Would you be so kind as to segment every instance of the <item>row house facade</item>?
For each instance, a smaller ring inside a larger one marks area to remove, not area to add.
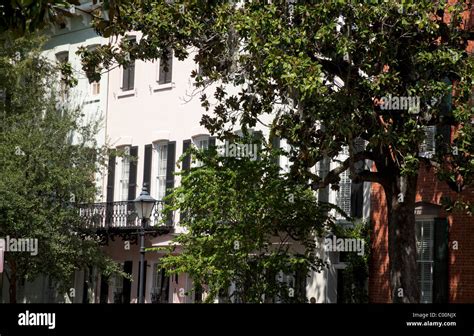
[[[115,260],[125,272],[131,275],[132,281],[121,277],[105,278],[94,268],[77,271],[71,282],[74,294],[59,295],[47,277],[41,277],[32,283],[21,284],[18,302],[131,303],[137,303],[140,262],[137,230],[140,225],[132,202],[139,194],[143,186],[147,186],[151,196],[157,200],[146,234],[146,247],[167,247],[175,236],[183,232],[179,222],[179,211],[166,218],[162,218],[163,200],[169,190],[180,183],[177,173],[191,163],[177,164],[179,157],[191,146],[205,148],[217,142],[200,123],[204,110],[194,89],[191,71],[200,69],[192,60],[193,55],[181,62],[172,57],[166,63],[161,60],[150,62],[136,61],[126,67],[113,67],[102,75],[100,82],[89,83],[81,67],[81,61],[76,52],[81,45],[91,49],[100,44],[112,43],[111,39],[98,36],[91,26],[90,16],[78,10],[76,16],[66,20],[66,25],[53,29],[44,53],[53,62],[70,62],[79,83],[69,94],[70,103],[81,105],[89,120],[101,120],[102,126],[97,138],[99,145],[106,144],[114,151],[126,153],[130,156],[110,156],[107,168],[96,179],[99,194],[95,203],[81,208],[85,227],[100,236],[105,253]],[[449,191],[435,179],[433,172],[425,172],[420,175],[417,215],[417,239],[419,247],[420,281],[423,302],[474,302],[473,256],[474,228],[468,216],[444,214],[440,206],[440,198]],[[389,302],[387,230],[383,190],[375,183],[352,183],[347,172],[341,175],[340,188],[337,192],[328,187],[318,193],[318,199],[335,204],[353,217],[370,222],[372,228],[370,270],[368,289],[371,302]],[[147,252],[145,263],[145,303],[192,303],[203,301],[203,293],[197,291],[191,278],[186,274],[167,276],[160,266],[161,252]],[[320,250],[320,257],[329,265],[321,273],[309,273],[304,284],[307,299],[319,303],[335,303],[343,301],[343,270],[346,265],[340,253]],[[314,167],[322,174],[337,166],[337,162],[349,154],[342,151],[336,161],[325,160]],[[441,238],[440,246],[457,241],[463,249],[437,252],[436,247]],[[8,287],[4,278],[2,301],[8,301]],[[140,34],[131,32],[122,38],[140,40]],[[287,169],[289,163],[285,157],[280,157],[281,169]],[[89,10],[94,4],[84,2],[82,9]],[[270,130],[256,127],[267,138]],[[294,282],[294,277],[286,277],[285,281]],[[280,146],[287,146],[282,138]],[[155,225],[161,221],[167,225]]]
[[[53,28],[44,53],[52,62],[69,62],[78,81],[77,86],[67,92],[67,103],[81,106],[89,121],[100,121],[101,129],[97,136],[98,145],[106,145],[113,151],[128,154],[124,156],[110,156],[107,168],[95,178],[99,193],[95,203],[83,207],[79,210],[84,217],[84,226],[100,236],[105,253],[115,260],[125,272],[131,275],[132,280],[120,277],[105,278],[94,268],[77,271],[71,282],[71,292],[63,294],[56,293],[53,283],[45,276],[34,281],[20,284],[18,302],[125,303],[136,303],[138,295],[139,271],[139,251],[137,230],[140,225],[132,202],[139,194],[143,186],[147,186],[151,196],[157,200],[146,233],[146,247],[164,247],[169,245],[174,237],[184,231],[179,222],[179,212],[162,219],[163,199],[169,190],[179,184],[179,177],[174,174],[182,169],[189,168],[190,162],[177,165],[179,157],[192,145],[202,149],[215,144],[216,140],[200,123],[204,110],[194,90],[191,72],[199,69],[191,57],[181,62],[172,56],[165,65],[162,60],[151,62],[136,61],[126,67],[113,67],[102,75],[100,82],[89,83],[82,69],[80,57],[76,53],[81,46],[91,48],[113,41],[96,34],[91,26],[90,16],[82,12],[92,9],[95,4],[86,2],[60,27]],[[205,295],[196,289],[191,278],[186,273],[168,277],[160,266],[161,252],[147,252],[145,263],[145,303],[190,303],[202,301]],[[330,265],[323,272],[308,274],[304,284],[307,299],[322,303],[334,303],[338,301],[338,277],[345,266],[340,260],[337,252],[325,252],[321,250],[319,255]],[[368,183],[351,186],[350,179],[344,178],[342,184],[341,192],[337,193],[328,188],[319,195],[324,199],[337,204],[349,213],[368,218],[370,202],[365,201],[371,188]],[[327,161],[314,168],[325,171],[335,167],[336,163]],[[2,301],[8,302],[7,279],[3,278]],[[290,287],[296,286],[294,276],[283,276],[282,281],[290,282]],[[137,33],[130,33],[122,38],[139,40],[141,36]],[[258,126],[255,130],[268,137],[270,130]],[[280,162],[282,169],[287,169],[289,162],[282,156]],[[285,140],[280,140],[280,146],[286,146]],[[156,225],[164,220],[167,225]]]

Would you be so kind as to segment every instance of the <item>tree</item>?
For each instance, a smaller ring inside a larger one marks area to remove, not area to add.
[[[31,0],[18,0],[16,1],[5,1],[0,7],[0,33],[14,34],[17,36],[22,36],[26,34],[36,32],[51,23],[62,23],[67,16],[71,16],[69,9],[73,5],[79,5],[81,1],[77,0],[63,1],[65,0],[43,0],[39,1]]]
[[[217,297],[223,300],[246,303],[271,302],[306,302],[306,279],[310,270],[320,271],[325,263],[316,256],[318,247],[315,240],[332,222],[328,215],[329,206],[317,202],[314,194],[308,186],[298,186],[286,178],[275,163],[275,156],[269,151],[260,151],[258,160],[247,157],[220,156],[214,147],[204,153],[191,148],[186,157],[192,156],[202,164],[185,172],[181,184],[171,196],[170,210],[181,209],[181,225],[187,230],[175,239],[181,250],[176,255],[174,250],[162,259],[162,266],[174,273],[188,273],[197,286],[206,286],[208,294],[205,301],[211,302]],[[248,145],[251,140],[240,139],[232,144]],[[283,281],[283,277],[288,277],[289,281]]]
[[[2,121],[0,125],[0,238],[37,239],[37,252],[6,252],[6,274],[9,281],[10,302],[17,302],[17,285],[20,280],[32,281],[40,275],[47,275],[59,285],[58,290],[69,293],[70,280],[76,269],[96,266],[106,274],[113,272],[116,268],[112,261],[101,252],[96,238],[81,232],[83,222],[76,205],[82,203],[93,202],[97,192],[94,177],[104,163],[104,148],[98,147],[95,138],[98,124],[85,122],[80,107],[70,108],[61,99],[58,68],[41,56],[41,38],[30,36],[17,39],[9,38],[10,43],[0,46],[0,81],[1,85],[0,116]]]
[[[353,182],[365,181],[382,184],[387,202],[391,293],[393,302],[419,302],[417,274],[414,210],[419,167],[431,169],[455,191],[460,192],[471,186],[473,174],[471,104],[474,71],[472,58],[467,56],[466,47],[473,35],[464,29],[461,13],[471,8],[470,1],[460,1],[453,5],[430,0],[369,2],[329,1],[314,2],[296,1],[249,1],[236,3],[232,1],[183,1],[149,1],[117,2],[117,13],[104,25],[103,19],[97,22],[97,30],[119,35],[129,31],[139,31],[144,35],[137,43],[122,43],[118,49],[113,45],[104,45],[93,53],[83,52],[85,67],[93,78],[113,63],[126,64],[128,59],[149,60],[167,56],[169,46],[180,60],[187,57],[191,47],[197,49],[195,60],[200,65],[201,73],[192,72],[197,87],[203,89],[212,83],[217,83],[213,114],[204,116],[202,122],[213,133],[225,139],[234,124],[253,128],[266,113],[275,116],[270,131],[287,140],[293,149],[289,154],[292,164],[290,178],[317,191],[330,184],[337,189],[341,173],[348,169]],[[345,148],[349,156],[323,178],[309,169],[325,157],[334,158]],[[437,126],[436,152],[421,153],[428,126]],[[399,99],[414,99],[410,106],[390,105],[393,96]],[[373,161],[374,169],[356,169],[365,160]],[[209,97],[204,92],[201,98],[205,109],[210,110]],[[365,140],[365,148],[358,150],[353,144],[358,139]],[[452,144],[448,137],[451,130],[456,130],[456,136]]]

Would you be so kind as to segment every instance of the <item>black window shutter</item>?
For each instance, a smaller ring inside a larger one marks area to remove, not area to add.
[[[146,291],[147,285],[146,287],[147,273],[147,260],[145,260],[144,263],[144,295],[146,298]],[[138,271],[138,275],[137,290],[137,301],[139,298],[139,285],[141,280],[140,275],[140,271]],[[140,270],[141,262],[139,262],[139,266],[138,270]]]
[[[106,201],[109,202],[113,202],[114,198],[115,171],[116,161],[115,151],[111,151],[110,156],[109,154],[108,169],[107,188],[107,192]]]
[[[272,135],[271,141],[272,147],[273,150],[277,150],[280,149],[280,139],[278,136]],[[279,155],[274,158],[274,163],[279,166],[280,164],[280,159]]]
[[[130,157],[131,155],[130,162],[129,177],[129,181],[128,200],[130,201],[135,199],[136,197],[137,174],[138,152],[138,146],[132,146],[130,149]]]
[[[443,124],[438,126],[437,127],[437,133],[440,134],[442,141],[436,143],[437,150],[444,152],[449,151],[450,146],[451,142],[451,126],[448,124]],[[439,109],[440,109],[440,114],[443,121],[448,122],[452,117],[452,91],[451,91],[442,98]],[[452,90],[452,81],[447,77],[443,80],[446,84],[450,85],[451,89]]]
[[[109,153],[108,170],[107,182],[106,209],[106,218],[105,218],[107,226],[112,224],[113,212],[114,191],[115,179],[115,171],[116,161],[115,150],[113,150]]]
[[[109,278],[107,277],[102,274],[101,276],[100,293],[100,303],[108,303],[109,289],[109,283],[108,285]]]
[[[166,183],[166,194],[167,196],[171,192],[174,187],[174,174],[176,159],[176,143],[177,142],[173,141],[168,143],[167,156],[167,160]],[[168,216],[167,221],[167,225],[173,225],[173,217],[171,212]]]
[[[186,154],[183,159],[182,166],[182,171],[185,172],[189,171],[190,170],[191,158],[190,154]],[[188,139],[183,141],[183,154],[190,148],[191,144],[191,140]],[[180,221],[184,221],[186,217],[186,213],[184,211],[180,211]]]
[[[191,162],[191,156],[188,154],[187,153],[183,159],[182,166],[182,170],[185,171],[189,171]],[[191,144],[191,140],[188,139],[183,141],[183,154],[190,148]]]
[[[166,194],[169,194],[174,187],[174,175],[176,159],[176,143],[177,142],[173,141],[168,143],[167,156],[167,161],[166,182]]]
[[[150,193],[151,183],[151,176],[152,156],[152,151],[153,147],[152,144],[147,144],[149,145],[145,145],[144,154],[144,160],[143,181],[143,186],[147,188]]]
[[[435,143],[437,148],[436,149],[437,151],[441,151],[443,153],[449,151],[449,150],[451,143],[451,126],[449,125],[439,125],[441,126],[437,126],[437,132],[441,137],[441,141],[436,141]]]
[[[446,218],[435,218],[434,223],[434,256],[433,279],[433,303],[448,303],[449,291],[448,264],[448,222]]]
[[[123,303],[128,304],[130,303],[131,297],[131,280],[126,278],[123,278]],[[125,261],[123,271],[126,273],[131,275],[133,271],[133,261]]]
[[[364,187],[363,189],[364,184],[363,182],[355,183],[351,182],[351,216],[355,218],[363,218]],[[355,152],[358,153],[364,150],[364,144],[363,140],[359,138],[354,141]],[[364,161],[359,161],[354,164],[356,173],[362,171],[364,168]]]
[[[353,183],[352,181],[351,186],[351,216],[355,218],[362,218],[363,214],[363,184],[362,182],[358,183]]]

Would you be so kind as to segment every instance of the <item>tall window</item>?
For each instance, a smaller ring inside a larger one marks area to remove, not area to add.
[[[156,198],[158,200],[163,200],[166,194],[166,179],[167,165],[168,147],[168,143],[158,143],[155,148],[157,155],[157,167]]]
[[[114,303],[123,303],[123,277],[119,275],[116,274],[112,276],[111,281],[111,286],[113,298],[112,298]],[[123,265],[122,263],[118,263],[119,268],[123,270]]]
[[[133,61],[123,68],[122,87],[121,89],[124,91],[133,90],[134,88],[135,67],[135,61]]]
[[[91,93],[94,97],[95,96],[100,94],[100,81],[95,81],[91,83],[90,82]],[[98,44],[94,44],[87,47],[88,51],[92,52],[93,51],[98,48],[99,45]]]
[[[152,303],[168,303],[169,299],[169,287],[170,277],[166,275],[165,269],[161,268],[159,263],[155,263],[153,267],[153,278],[151,295],[151,299]]]
[[[168,58],[166,61],[163,57],[160,59],[159,70],[159,84],[164,84],[171,83],[172,79],[172,73],[173,57],[173,53],[171,49],[169,49],[168,52]]]
[[[351,181],[349,175],[349,170],[345,170],[340,176],[339,189],[336,195],[336,205],[348,215],[352,214],[351,213]]]
[[[128,199],[129,182],[130,166],[130,148],[131,147],[128,146],[124,147],[124,152],[125,156],[122,159],[121,171],[120,190],[120,200],[123,201],[127,201]]]
[[[124,91],[133,90],[134,88],[135,66],[135,60],[131,60],[127,65],[123,67],[122,78],[122,85],[121,89]],[[134,37],[129,37],[128,39],[129,43],[131,43],[135,42],[136,38]]]
[[[426,126],[424,127],[425,135],[425,139],[421,145],[419,150],[419,154],[421,157],[430,158],[435,154],[435,149],[436,141],[435,143],[436,133],[436,126]]]
[[[201,136],[194,138],[194,144],[198,150],[203,151],[201,150],[205,150],[209,148],[209,136],[205,135],[206,136]],[[200,167],[204,164],[200,161],[197,161],[196,164],[197,167]]]
[[[421,298],[420,302],[425,303],[432,303],[433,297],[433,266],[434,262],[433,258],[434,246],[434,221],[430,219],[428,220],[416,220],[416,228],[415,226],[416,234],[417,257],[418,269],[418,279],[420,286],[421,294]]]
[[[69,90],[68,86],[67,86],[65,78],[61,75],[60,80],[60,92],[61,96],[60,96],[62,100],[66,100],[68,96]],[[61,65],[68,63],[69,59],[69,53],[68,51],[64,51],[56,54],[56,58],[57,62]]]

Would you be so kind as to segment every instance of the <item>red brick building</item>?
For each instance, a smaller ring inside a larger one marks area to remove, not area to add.
[[[418,253],[419,279],[422,302],[474,303],[474,217],[457,212],[451,213],[446,213],[441,206],[441,198],[447,196],[455,199],[461,195],[467,201],[474,202],[474,189],[466,190],[459,194],[452,191],[446,183],[437,180],[434,171],[421,168],[419,174],[417,189],[416,208],[415,212],[416,220],[417,245],[421,252]],[[379,184],[373,183],[371,189],[371,221],[372,225],[370,273],[369,284],[369,300],[373,303],[386,303],[391,302],[391,294],[389,279],[388,227],[386,200],[383,189]],[[466,21],[474,28],[474,10],[465,14]],[[472,54],[474,47],[474,41],[470,41],[468,51]],[[455,132],[451,132],[451,138],[455,136]],[[444,19],[449,21],[449,16]]]

